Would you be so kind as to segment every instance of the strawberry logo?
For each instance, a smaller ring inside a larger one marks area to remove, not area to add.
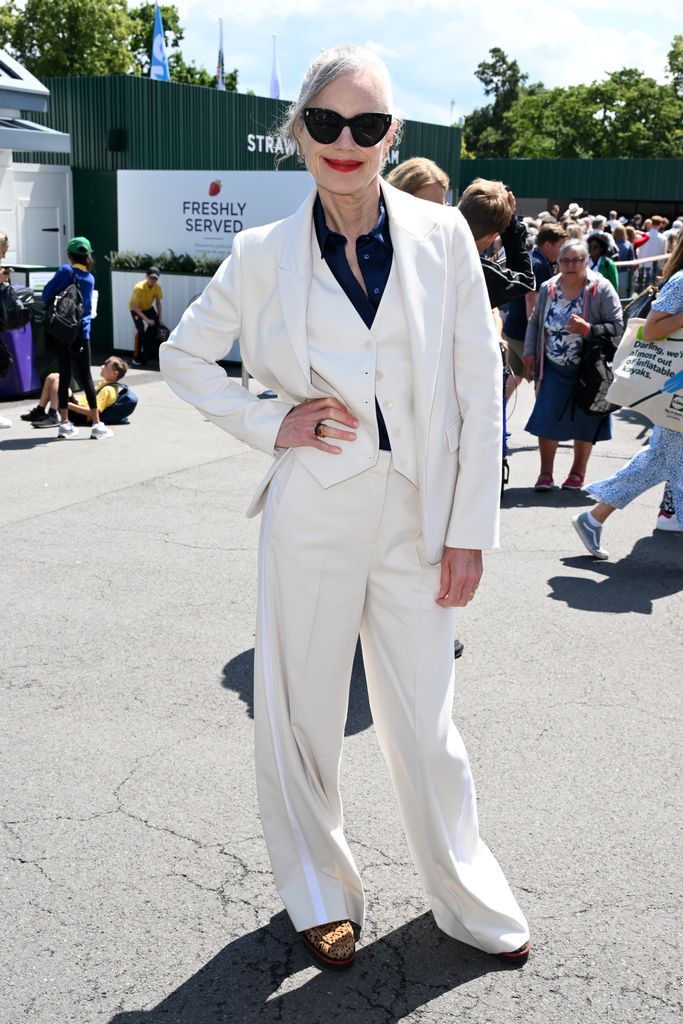
[[[220,180],[215,180],[210,183],[208,191],[209,197],[214,197],[216,196],[221,192],[222,184]]]

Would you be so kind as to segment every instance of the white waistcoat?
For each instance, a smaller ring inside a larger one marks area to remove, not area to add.
[[[360,421],[354,442],[331,440],[343,448],[342,455],[331,455],[310,447],[297,447],[293,451],[324,488],[357,475],[377,464],[379,443],[375,404],[375,396],[382,411],[390,440],[395,468],[416,486],[418,481],[413,402],[413,382],[410,341],[395,258],[372,328],[367,328],[320,254],[320,250],[314,232],[312,241],[313,269],[307,312],[307,330],[312,384],[318,389],[340,399]]]

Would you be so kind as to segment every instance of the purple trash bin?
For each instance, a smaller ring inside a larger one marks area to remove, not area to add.
[[[0,378],[0,398],[14,398],[21,397],[41,389],[40,377],[33,365],[33,341],[31,324],[30,322],[22,328],[2,333],[2,340],[15,360],[7,377]]]

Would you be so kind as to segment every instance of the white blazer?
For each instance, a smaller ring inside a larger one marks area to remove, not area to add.
[[[446,546],[481,549],[497,547],[502,443],[502,362],[479,258],[468,224],[457,210],[416,199],[381,181],[396,264],[402,288],[412,355],[415,429],[425,548],[430,562],[438,563]],[[236,235],[232,252],[199,298],[190,306],[160,353],[161,370],[172,389],[219,426],[246,443],[275,457],[246,514],[257,515],[270,480],[284,454],[274,452],[275,440],[284,416],[299,402],[328,396],[312,384],[306,330],[307,305],[312,275],[311,228],[315,189],[292,217]],[[243,363],[253,377],[279,394],[278,400],[259,400],[217,366],[239,336]]]

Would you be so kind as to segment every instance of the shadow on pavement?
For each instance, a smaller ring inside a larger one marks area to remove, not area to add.
[[[47,435],[42,433],[36,437],[26,438],[10,438],[0,441],[0,451],[11,451],[28,450],[58,440],[56,433]]]
[[[345,735],[350,736],[361,732],[370,727],[373,722],[369,704],[360,641],[355,652],[351,679]],[[245,704],[250,718],[254,717],[253,675],[254,665],[254,649],[252,648],[235,657],[223,667],[222,684],[226,689],[233,690]]]
[[[428,912],[364,947],[360,946],[354,968],[349,972],[320,971],[296,989],[276,995],[284,980],[312,966],[284,911],[272,918],[269,924],[230,943],[196,973],[151,1010],[118,1012],[108,1024],[269,1024],[320,1024],[357,1024],[395,1024],[439,996],[484,975],[507,969],[493,958],[473,948],[454,941],[438,930]]]
[[[501,504],[502,508],[529,508],[544,507],[569,510],[594,504],[593,500],[585,492],[564,490],[557,486],[551,491],[535,492],[532,485],[526,487],[507,487],[503,493]]]
[[[548,583],[551,588],[551,599],[563,602],[575,609],[594,612],[652,614],[654,601],[683,591],[683,575],[681,568],[683,553],[680,536],[659,534],[640,539],[634,546],[630,554],[617,562],[597,561],[587,554],[561,560],[567,568],[586,569],[605,576],[601,581],[583,576],[572,577],[560,576],[549,578]],[[603,537],[603,543],[608,544],[610,537]]]
[[[648,418],[638,411],[626,408],[622,408],[613,414],[613,415],[623,422],[632,425],[641,427],[640,431],[636,437],[636,440],[643,440],[645,444],[649,439],[649,435],[652,427],[652,423]]]

